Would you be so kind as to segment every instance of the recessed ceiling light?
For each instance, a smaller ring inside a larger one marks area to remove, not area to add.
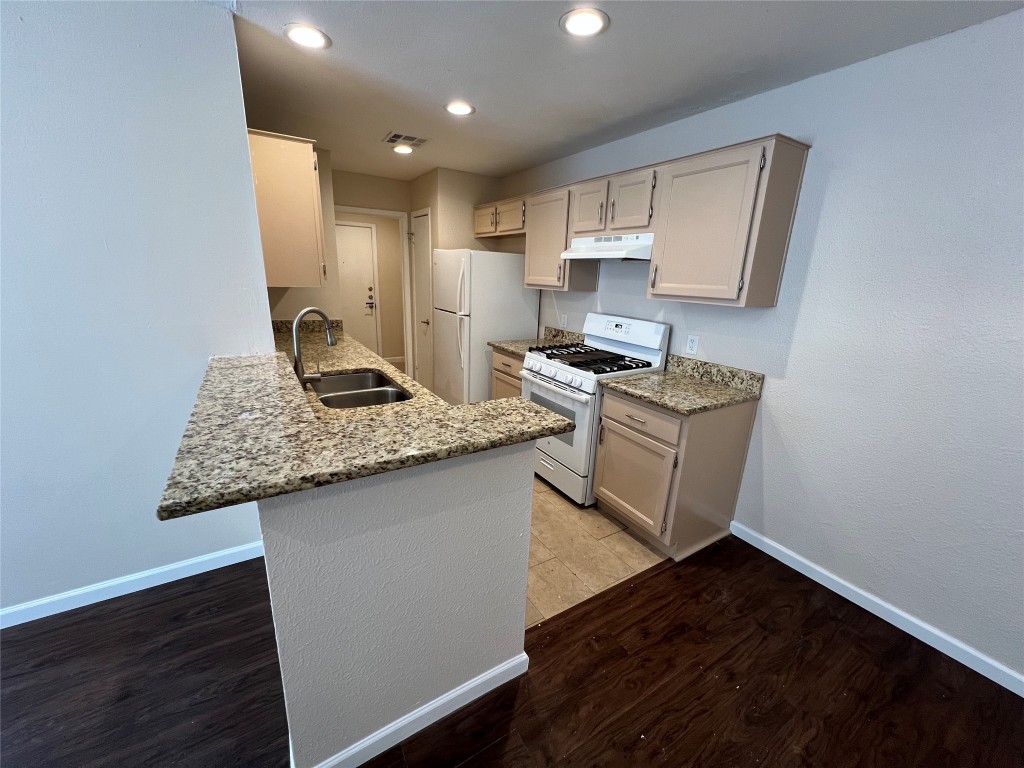
[[[597,35],[609,26],[609,17],[602,11],[595,9],[583,8],[570,11],[562,16],[559,23],[561,28],[570,35],[581,37],[588,37]]]
[[[318,29],[306,24],[296,23],[292,23],[284,26],[284,33],[292,42],[305,47],[317,49],[323,49],[331,46],[331,40],[327,35]]]
[[[462,100],[458,100],[448,103],[445,108],[448,112],[454,115],[461,116],[469,115],[475,112],[475,108],[467,102]]]
[[[394,147],[393,151],[399,154],[411,154],[413,151],[412,147],[407,145],[401,144]]]

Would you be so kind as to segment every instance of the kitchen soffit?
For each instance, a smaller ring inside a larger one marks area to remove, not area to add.
[[[573,4],[561,2],[234,2],[242,79],[251,127],[309,136],[331,151],[334,168],[399,179],[411,179],[437,167],[501,176],[992,18],[1024,6],[1021,2],[892,3],[888,2],[605,2],[596,4],[612,18],[610,30],[591,39],[574,39],[561,32],[557,21]],[[316,51],[298,49],[280,33],[291,22],[311,23],[332,37],[332,48]],[[381,144],[380,135],[394,126],[431,139],[431,145],[409,157],[399,157]],[[478,110],[471,118],[455,119],[443,107],[453,98],[467,98]]]

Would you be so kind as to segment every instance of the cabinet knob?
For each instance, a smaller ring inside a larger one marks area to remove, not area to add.
[[[421,320],[420,323],[429,326],[430,324],[430,320]]]

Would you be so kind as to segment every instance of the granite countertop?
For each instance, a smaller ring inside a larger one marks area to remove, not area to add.
[[[541,339],[519,340],[495,341],[487,342],[496,351],[519,358],[524,358],[529,348],[535,346],[539,346],[552,343],[548,340],[540,338]]]
[[[760,399],[764,375],[759,373],[680,356],[669,355],[665,371],[606,380],[600,383],[606,390],[621,393],[685,416],[754,400]]]
[[[328,372],[382,371],[410,393],[411,399],[401,403],[352,409],[328,409],[300,386],[292,370],[290,353],[212,358],[184,433],[171,474],[156,513],[163,520],[464,455],[572,431],[573,423],[542,407],[516,397],[453,407],[340,331],[337,346],[327,347],[322,331],[300,333],[306,370]],[[291,349],[290,334],[276,333],[277,349]]]

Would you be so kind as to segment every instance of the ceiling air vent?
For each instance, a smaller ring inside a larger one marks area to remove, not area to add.
[[[404,144],[414,148],[420,147],[427,142],[427,139],[403,134],[396,132],[389,132],[382,141],[391,145]]]

